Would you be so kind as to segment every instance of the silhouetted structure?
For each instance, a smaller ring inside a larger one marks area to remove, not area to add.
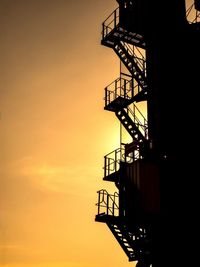
[[[199,134],[197,129],[199,118],[198,109],[199,103],[198,92],[200,88],[199,84],[200,40],[200,24],[199,20],[200,4],[199,0],[194,1],[190,7],[186,9],[185,0],[170,0],[166,1],[154,0],[118,0],[119,7],[103,22],[102,38],[101,43],[106,46],[112,48],[121,61],[121,76],[105,89],[105,110],[114,112],[123,127],[132,138],[132,142],[124,144],[119,148],[105,156],[104,171],[104,181],[114,182],[118,190],[115,194],[110,194],[105,190],[99,190],[98,211],[95,221],[106,223],[128,257],[130,261],[138,261],[137,267],[151,266],[155,267],[184,266],[195,266],[198,261],[198,254],[196,244],[199,239],[198,213],[199,207],[198,181],[199,173],[198,158],[195,154],[199,152]],[[147,102],[148,120],[143,116],[137,106],[142,100]]]

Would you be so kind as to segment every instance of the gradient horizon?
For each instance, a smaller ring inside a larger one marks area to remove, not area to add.
[[[1,155],[0,160],[1,181],[0,204],[0,266],[17,267],[90,267],[110,266],[121,267],[134,266],[129,261],[105,224],[94,222],[96,212],[97,190],[104,188],[113,189],[111,184],[102,181],[103,173],[103,156],[119,146],[119,123],[113,114],[103,110],[104,87],[117,78],[119,74],[119,60],[110,49],[100,45],[101,33],[101,23],[116,8],[116,1],[112,0],[106,1],[79,0],[75,1],[66,0],[35,0],[20,0],[16,1],[8,0],[1,0],[0,5],[0,31],[1,76],[0,105],[1,109],[0,132]]]

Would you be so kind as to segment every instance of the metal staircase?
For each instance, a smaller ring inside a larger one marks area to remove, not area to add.
[[[144,245],[151,241],[147,239],[146,229],[136,228],[134,232],[129,230],[128,227],[123,219],[119,214],[119,197],[118,193],[110,194],[105,190],[101,189],[103,190],[98,191],[98,203],[96,204],[98,207],[98,213],[96,216],[95,221],[100,222],[106,223],[109,228],[118,242],[129,259],[129,261],[134,261],[139,259],[142,254],[148,253],[149,247]]]
[[[145,48],[146,44],[143,36],[137,33],[128,31],[120,24],[119,13],[119,8],[116,8],[107,18],[102,24],[102,37],[101,44],[106,46],[109,47],[113,48],[113,46],[117,41],[122,40],[126,42],[138,46],[136,47]]]
[[[104,176],[103,180],[115,182],[115,183],[118,188],[118,184],[120,177],[120,171],[121,163],[129,164],[136,160],[144,157],[144,153],[147,145],[148,145],[148,124],[146,119],[135,105],[133,105],[133,109],[130,109],[129,107],[118,110],[115,111],[116,116],[133,139],[132,143],[128,144],[124,144],[124,147],[119,148],[115,150],[104,156]],[[138,117],[136,114],[140,114],[140,120]]]
[[[128,71],[129,75],[121,72],[119,77],[105,88],[105,104],[104,109],[110,111],[115,112],[115,115],[132,138],[132,143],[128,144],[121,144],[121,148],[115,150],[104,156],[104,175],[103,180],[114,182],[120,193],[109,194],[106,190],[98,190],[98,212],[94,221],[106,223],[109,228],[127,256],[130,261],[134,261],[139,260],[149,253],[149,245],[150,239],[146,229],[142,226],[136,223],[133,227],[128,224],[126,217],[123,201],[119,201],[119,197],[122,196],[123,187],[121,182],[126,174],[122,172],[127,166],[135,161],[144,157],[143,149],[148,140],[148,125],[147,121],[138,108],[133,103],[147,100],[147,88],[146,65],[145,50],[146,44],[143,36],[137,33],[129,31],[120,23],[120,11],[118,7],[103,23],[102,37],[101,44],[108,47],[112,48]]]
[[[129,155],[126,155],[126,153],[125,146],[123,149],[122,147],[115,150],[104,156],[104,175],[103,180],[108,181],[115,182],[115,183],[118,189],[118,185],[120,176],[120,169],[122,164],[128,164],[132,163],[134,159],[133,156]]]
[[[119,179],[119,174],[120,166],[121,160],[122,162],[123,154],[121,153],[125,153],[119,148],[115,150],[104,156],[104,176],[103,180],[107,181],[111,181],[117,183],[118,183]]]
[[[147,132],[147,124],[143,125],[139,120],[135,114],[135,113],[132,112],[130,108],[126,108],[115,112],[115,113],[117,117],[120,121],[124,127],[133,139],[133,141],[141,142],[146,140]],[[129,114],[131,114],[133,116],[134,120],[131,119]],[[143,130],[144,134],[140,131],[140,127]]]
[[[189,24],[195,26],[200,24],[200,2],[199,0],[195,0],[194,3],[190,4],[191,5],[187,8],[186,13],[186,17]]]
[[[136,253],[133,247],[134,247],[134,243],[130,236],[127,233],[126,229],[123,229],[123,225],[118,222],[113,223],[108,221],[109,222],[106,222],[109,228],[124,251],[127,256],[128,256],[129,260],[129,261],[133,261],[137,260]]]
[[[134,50],[135,50],[135,47],[130,45],[123,41],[119,41],[119,42],[115,44],[113,48],[116,53],[119,57],[120,59],[127,68],[130,73],[135,79],[144,91],[145,90],[146,90],[147,85],[146,80],[146,62],[142,54],[140,54],[140,58],[136,53]]]
[[[112,48],[123,63],[132,76],[137,82],[137,83],[140,88],[138,97],[137,99],[135,94],[134,101],[141,101],[146,100],[147,90],[146,67],[146,61],[141,49],[145,50],[145,44],[143,36],[139,34],[130,32],[125,29],[120,25],[119,12],[119,8],[115,9],[109,17],[103,22],[102,27],[103,27],[102,34],[102,39],[101,44],[108,47]]]
[[[199,0],[195,0],[194,3],[193,3],[187,8],[186,12],[186,16],[188,24],[189,29],[195,32],[196,32],[200,33],[200,2]]]
[[[121,78],[123,77],[118,78],[113,82],[106,87],[105,90],[105,104],[104,108],[105,110],[114,111],[121,109],[123,107],[125,107],[133,102],[134,95],[137,94],[140,87],[136,85],[134,88],[133,84],[133,80],[131,76],[129,78],[127,75],[127,78]]]
[[[105,104],[104,109],[110,111],[116,111],[126,107],[135,101],[136,102],[138,102],[146,100],[146,90],[142,90],[142,89],[137,82],[135,86],[132,76],[130,76],[126,75],[126,78],[122,77],[118,78],[110,84],[105,88]]]

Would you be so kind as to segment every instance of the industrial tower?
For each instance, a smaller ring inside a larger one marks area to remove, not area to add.
[[[192,1],[191,5],[186,8],[185,0],[117,0],[119,6],[103,23],[101,44],[112,49],[121,61],[121,66],[119,78],[105,88],[105,110],[113,112],[131,138],[131,142],[127,143],[122,142],[121,146],[104,157],[104,175],[103,180],[113,182],[116,186],[116,193],[110,194],[105,190],[98,191],[98,211],[95,220],[106,224],[128,257],[129,261],[137,261],[137,266],[143,267],[196,266],[198,259],[198,253],[196,243],[199,239],[199,232],[198,215],[200,199],[198,191],[199,164],[197,155],[199,148],[200,140],[198,131],[199,117],[198,111],[199,89],[200,37],[200,0]],[[147,118],[143,116],[137,105],[145,100],[147,104]]]

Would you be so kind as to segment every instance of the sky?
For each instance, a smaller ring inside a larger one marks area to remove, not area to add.
[[[111,193],[114,189],[111,183],[102,181],[103,175],[103,156],[119,147],[119,123],[112,112],[104,111],[104,88],[119,76],[119,60],[111,49],[100,45],[101,35],[101,24],[108,15],[117,7],[117,1],[111,0],[0,0],[0,150],[0,266],[13,267],[122,267],[135,266],[128,259],[105,224],[95,222],[97,195],[98,189],[107,188]]]
[[[0,146],[0,177],[1,181],[0,194],[0,266],[15,267],[90,267],[111,266],[120,267],[135,266],[128,259],[105,224],[95,222],[97,195],[97,190],[104,188],[113,191],[112,183],[102,182],[103,174],[103,156],[119,146],[119,123],[112,112],[104,111],[104,87],[116,79],[119,75],[119,61],[112,50],[100,45],[101,35],[101,23],[117,7],[117,2],[112,0],[0,0]]]

